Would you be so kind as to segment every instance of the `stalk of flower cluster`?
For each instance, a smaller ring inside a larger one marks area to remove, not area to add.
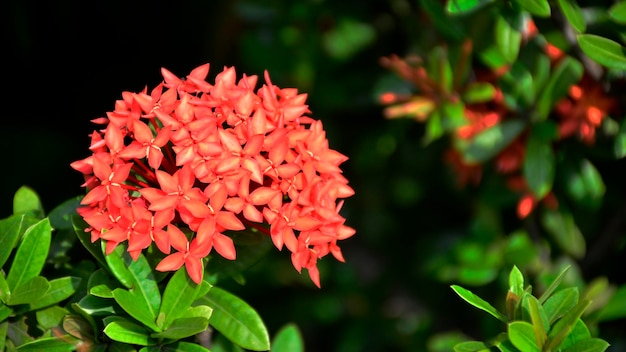
[[[330,253],[340,261],[344,260],[337,242],[352,236],[355,232],[339,213],[344,199],[354,194],[339,166],[348,158],[329,147],[321,122],[307,116],[306,94],[300,94],[294,88],[280,89],[272,84],[266,71],[264,85],[256,91],[257,76],[244,76],[237,82],[234,67],[226,68],[216,76],[214,85],[205,81],[210,66],[206,64],[192,70],[188,76],[182,79],[162,68],[164,81],[148,93],[147,88],[138,93],[124,92],[111,113],[93,121],[103,127],[91,134],[91,155],[70,165],[84,175],[87,192],[78,211],[88,225],[92,241],[105,240],[107,255],[121,243],[127,243],[127,250],[135,260],[143,250],[154,244],[166,256],[155,268],[160,271],[174,271],[184,266],[194,282],[201,282],[204,270],[203,260],[214,250],[225,258],[234,260],[237,252],[228,232],[254,228],[267,234],[280,251],[284,246],[290,251],[293,265],[299,272],[306,267],[312,280],[319,288],[320,282],[317,260]]]

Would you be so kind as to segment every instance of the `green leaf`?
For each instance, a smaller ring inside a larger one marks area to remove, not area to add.
[[[22,352],[28,351],[37,352],[45,351],[48,352],[57,352],[74,351],[79,341],[68,335],[58,337],[40,338],[36,340],[23,344],[17,347],[17,351]]]
[[[599,338],[590,338],[588,339],[579,341],[563,350],[563,352],[602,352],[606,350],[610,346],[608,342]]]
[[[281,327],[275,336],[271,344],[271,352],[304,352],[304,342],[300,331],[296,324],[291,323]]]
[[[24,225],[25,214],[16,214],[4,219],[0,220],[0,268],[3,267],[6,261],[9,257],[17,243],[19,237],[23,231]]]
[[[169,280],[165,289],[159,313],[159,316],[163,315],[164,319],[163,323],[159,325],[162,329],[168,329],[169,325],[176,319],[182,316],[185,312],[192,304],[197,297],[201,286],[193,282],[187,274],[185,270],[177,270]]]
[[[507,62],[510,63],[515,62],[518,56],[522,38],[522,35],[520,30],[522,25],[522,20],[520,14],[514,14],[510,15],[499,15],[496,17],[495,32],[495,41],[501,53]]]
[[[523,164],[523,173],[526,181],[529,187],[537,199],[542,199],[551,191],[554,180],[555,172],[555,156],[551,142],[543,140],[542,138],[538,137],[536,133],[531,133],[527,141],[526,146],[525,156]]]
[[[566,181],[566,184],[569,195],[575,200],[583,205],[593,206],[600,202],[605,193],[606,189],[602,176],[595,166],[591,162],[584,158],[580,163],[578,169],[575,168],[568,173]]]
[[[138,255],[137,260],[132,259],[123,245],[118,245],[115,250],[105,257],[111,271],[118,279],[122,284],[126,286],[133,295],[134,299],[139,300],[138,304],[147,316],[151,317],[151,323],[154,323],[158,314],[161,303],[161,295],[156,281],[153,274],[152,269],[143,254]],[[119,303],[125,310],[128,308]],[[115,298],[115,293],[118,289],[113,291]]]
[[[468,103],[466,104],[482,103],[490,101],[495,97],[496,91],[495,87],[491,83],[485,82],[471,82],[466,88],[463,92],[462,95],[463,102]]]
[[[479,133],[470,140],[460,139],[455,139],[456,147],[461,153],[465,162],[469,164],[479,164],[487,161],[496,155],[511,143],[526,127],[526,122],[518,119],[514,120],[508,120],[494,126]]]
[[[580,259],[584,257],[586,250],[586,242],[575,221],[572,215],[564,210],[546,210],[542,213],[541,222],[551,236],[562,250],[573,257]]]
[[[577,287],[571,287],[560,290],[553,295],[543,304],[544,310],[549,321],[550,325],[565,314],[577,304],[579,297],[579,293]]]
[[[471,12],[480,8],[484,6],[489,3],[493,2],[493,0],[448,0],[446,6],[446,11],[451,14],[461,14]]]
[[[29,227],[25,232],[22,241],[19,246],[7,277],[7,283],[12,290],[34,277],[38,276],[42,269],[46,259],[49,250],[51,239],[51,227],[48,219],[44,218],[35,224]]]
[[[626,1],[621,1],[614,3],[609,9],[608,14],[611,19],[616,22],[620,24],[626,24]]]
[[[198,344],[189,342],[180,341],[170,344],[165,345],[159,347],[159,351],[164,352],[178,352],[182,351],[189,352],[211,352],[210,350]],[[212,351],[217,352],[217,349]]]
[[[548,338],[547,350],[556,350],[572,330],[575,325],[584,312],[591,303],[592,302],[583,298],[577,305],[572,308],[560,319],[553,325],[549,333]]]
[[[61,326],[63,321],[64,317],[69,314],[68,310],[62,307],[55,305],[39,310],[35,313],[38,324],[44,329],[51,329],[55,327]]]
[[[77,315],[70,314],[63,317],[62,326],[65,331],[71,335],[79,339],[84,341],[89,340],[94,340],[95,325],[91,325],[87,320]]]
[[[577,342],[591,338],[590,332],[583,320],[579,318],[574,325],[571,331],[561,344],[560,349],[562,350],[567,348],[577,343]]]
[[[209,319],[201,317],[182,317],[184,318],[179,318],[170,323],[169,327],[165,330],[161,332],[152,334],[151,337],[159,339],[181,339],[192,336],[204,331],[208,328]]]
[[[84,313],[88,316],[105,316],[123,313],[113,300],[108,299],[104,299],[91,295],[86,295],[76,304],[73,305],[77,312]]]
[[[211,325],[230,340],[243,348],[256,351],[264,351],[270,348],[269,334],[261,318],[255,310],[245,302],[236,296],[220,288],[214,287],[205,295],[195,302],[210,306],[213,310],[210,321]]]
[[[373,26],[366,22],[361,22],[345,17],[340,17],[334,27],[322,33],[322,45],[330,57],[341,60],[347,60],[363,49],[372,44],[376,38],[376,32]]]
[[[26,304],[36,301],[46,293],[50,287],[49,283],[44,277],[40,276],[36,276],[29,279],[28,281],[20,283],[17,287],[13,289],[7,301],[7,305],[11,305]]]
[[[557,101],[564,97],[568,92],[571,85],[576,83],[581,79],[583,71],[583,67],[580,62],[568,56],[566,56],[558,63],[550,77],[548,82],[544,89],[539,96],[537,103],[537,116],[539,120],[545,120],[552,110]]]
[[[8,325],[9,325],[8,321],[4,321],[0,323],[0,351],[5,351],[6,339],[8,329]],[[3,319],[0,320],[1,322]]]
[[[149,303],[150,299],[148,296],[144,295],[142,291],[130,291],[118,288],[113,291],[113,296],[115,300],[124,311],[134,318],[153,330],[153,331],[158,332],[162,330],[156,323],[158,309],[157,311]],[[158,288],[156,292],[146,293],[150,295],[159,294]]]
[[[77,277],[63,277],[49,281],[49,288],[47,292],[37,300],[29,302],[29,310],[37,310],[60,302],[70,297],[76,290],[79,286],[81,279]]]
[[[465,341],[467,342],[462,342],[454,346],[454,352],[488,352],[490,347],[483,342],[477,341]]]
[[[583,14],[579,6],[575,0],[558,0],[558,3],[563,13],[570,24],[578,33],[583,33],[586,29],[586,24],[584,19]]]
[[[14,196],[13,203],[13,214],[20,214],[24,213],[35,217],[41,219],[45,216],[43,208],[41,202],[37,193],[32,189],[26,186],[21,186],[16,192]]]
[[[521,297],[524,292],[524,279],[523,275],[517,266],[514,265],[509,275],[509,290],[514,293],[518,296]]]
[[[515,347],[521,351],[528,352],[541,352],[541,349],[538,344],[535,338],[534,329],[533,325],[529,323],[522,321],[516,321],[508,324],[508,335],[511,342]]]
[[[571,266],[569,265],[564,268],[549,286],[542,295],[538,298],[539,303],[543,304],[547,301],[546,300],[550,298],[553,292],[557,289],[564,277],[567,272],[570,268]]]
[[[626,317],[626,304],[623,303],[626,302],[626,285],[621,285],[613,295],[609,301],[602,309],[599,315],[599,321],[608,321],[622,318]]]
[[[484,311],[490,314],[501,321],[505,323],[507,322],[507,317],[505,316],[490,304],[470,291],[464,288],[457,285],[451,285],[451,288],[463,299],[475,307]]]
[[[104,269],[98,269],[90,275],[87,286],[89,293],[95,296],[103,298],[113,298],[113,290],[117,288],[121,288],[118,282],[112,280]]]
[[[142,326],[126,320],[118,320],[108,323],[104,329],[104,333],[110,338],[115,341],[144,346],[156,345],[156,340],[150,337],[148,331]]]
[[[539,304],[537,299],[533,295],[528,295],[524,302],[527,303],[527,307],[529,311],[533,328],[534,328],[535,338],[538,345],[541,350],[546,342],[547,336],[547,330],[549,327],[548,319],[544,311],[543,307]]]
[[[610,39],[596,35],[590,34],[579,34],[577,37],[578,43],[583,52],[592,59],[604,66],[615,69],[626,70],[626,49],[618,43]]]
[[[541,17],[549,17],[551,13],[551,9],[548,0],[515,0],[519,5],[527,11],[534,15]]]
[[[63,202],[54,208],[48,215],[52,227],[57,230],[73,230],[72,218],[76,213],[76,209],[80,206],[80,202],[83,198],[82,196],[78,196]]]

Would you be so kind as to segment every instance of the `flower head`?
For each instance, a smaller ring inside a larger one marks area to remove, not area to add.
[[[209,68],[208,63],[195,69],[183,79],[162,68],[163,82],[149,93],[147,89],[138,93],[124,92],[112,111],[93,121],[104,127],[91,133],[91,155],[70,165],[84,175],[87,192],[78,211],[89,225],[92,241],[105,240],[108,254],[120,243],[127,242],[129,254],[134,258],[153,243],[166,256],[155,269],[162,271],[172,271],[184,266],[192,279],[199,284],[204,272],[203,259],[215,251],[226,259],[236,259],[236,249],[227,231],[239,231],[252,227],[266,232],[279,250],[285,247],[291,252],[294,266],[298,271],[305,267],[316,286],[320,286],[316,261],[329,253],[343,261],[337,242],[353,235],[355,231],[344,224],[345,220],[339,213],[344,198],[354,194],[339,166],[348,158],[329,147],[322,124],[305,115],[309,112],[305,94],[299,94],[296,89],[282,89],[272,84],[266,71],[264,85],[255,91],[257,76],[244,76],[238,82],[234,67],[225,67],[212,84],[205,81]]]

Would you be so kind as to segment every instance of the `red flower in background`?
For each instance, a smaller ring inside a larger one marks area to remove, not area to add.
[[[215,85],[205,81],[210,66],[206,64],[195,69],[184,79],[162,68],[164,81],[150,92],[146,90],[138,93],[124,92],[112,112],[93,121],[104,127],[91,135],[91,155],[70,165],[84,175],[87,192],[78,211],[89,225],[92,241],[104,240],[108,254],[120,243],[128,241],[128,251],[134,259],[153,242],[166,256],[156,269],[162,271],[172,271],[184,266],[192,279],[198,283],[202,280],[204,268],[201,261],[214,250],[227,259],[236,259],[235,243],[224,231],[239,231],[251,226],[270,235],[278,250],[285,246],[291,253],[296,270],[307,269],[313,282],[320,287],[317,260],[330,253],[339,260],[344,261],[337,242],[353,235],[356,231],[344,224],[345,220],[339,213],[343,199],[355,194],[339,167],[348,158],[329,147],[321,122],[307,116],[306,94],[298,94],[297,89],[280,89],[272,84],[266,71],[264,85],[256,91],[257,76],[244,76],[237,82],[234,68],[226,68],[215,78]]]

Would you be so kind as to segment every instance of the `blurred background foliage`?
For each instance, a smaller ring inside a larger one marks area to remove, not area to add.
[[[286,322],[295,322],[302,330],[308,351],[449,351],[456,340],[490,338],[502,329],[501,324],[466,304],[450,290],[450,284],[461,284],[494,304],[506,289],[507,275],[514,263],[533,278],[534,289],[540,291],[565,266],[574,265],[565,282],[595,294],[597,309],[589,309],[588,319],[616,351],[626,350],[625,300],[626,192],[623,181],[626,164],[613,154],[616,127],[624,116],[613,116],[612,133],[598,133],[592,146],[571,139],[559,142],[553,191],[560,200],[559,212],[543,209],[521,220],[518,214],[519,193],[508,188],[502,175],[485,166],[478,183],[459,184],[459,172],[445,161],[453,139],[446,133],[433,134],[433,126],[410,119],[387,119],[380,98],[386,91],[410,96],[416,88],[380,62],[382,57],[417,55],[430,63],[430,72],[449,57],[460,58],[465,38],[473,39],[475,52],[487,55],[493,42],[508,43],[509,39],[494,39],[493,21],[501,9],[491,1],[463,1],[459,3],[485,3],[487,7],[458,17],[445,12],[444,1],[372,0],[365,1],[285,0],[189,1],[170,2],[126,1],[91,2],[54,0],[43,3],[9,0],[0,4],[4,88],[0,144],[3,156],[0,214],[10,215],[12,194],[24,184],[38,191],[47,210],[81,192],[82,176],[68,167],[70,162],[86,157],[92,123],[88,121],[110,111],[123,90],[137,91],[157,85],[161,66],[181,76],[200,64],[210,62],[212,78],[224,66],[235,66],[239,75],[270,73],[273,83],[307,92],[312,116],[323,121],[331,146],[350,157],[343,169],[357,195],[347,200],[342,213],[358,234],[341,245],[347,262],[321,261],[322,290],[294,271],[287,255],[273,251],[241,277],[219,283],[258,309],[272,334]],[[550,42],[567,52],[567,40],[559,31],[564,19],[539,17],[535,24]],[[500,82],[514,111],[526,103],[524,75]],[[596,20],[586,31],[621,39],[623,26],[605,21]],[[579,2],[588,22],[613,3]],[[472,57],[471,67],[488,71],[499,65],[490,58]],[[530,81],[540,74],[530,70]],[[577,82],[566,74],[563,81]]]

